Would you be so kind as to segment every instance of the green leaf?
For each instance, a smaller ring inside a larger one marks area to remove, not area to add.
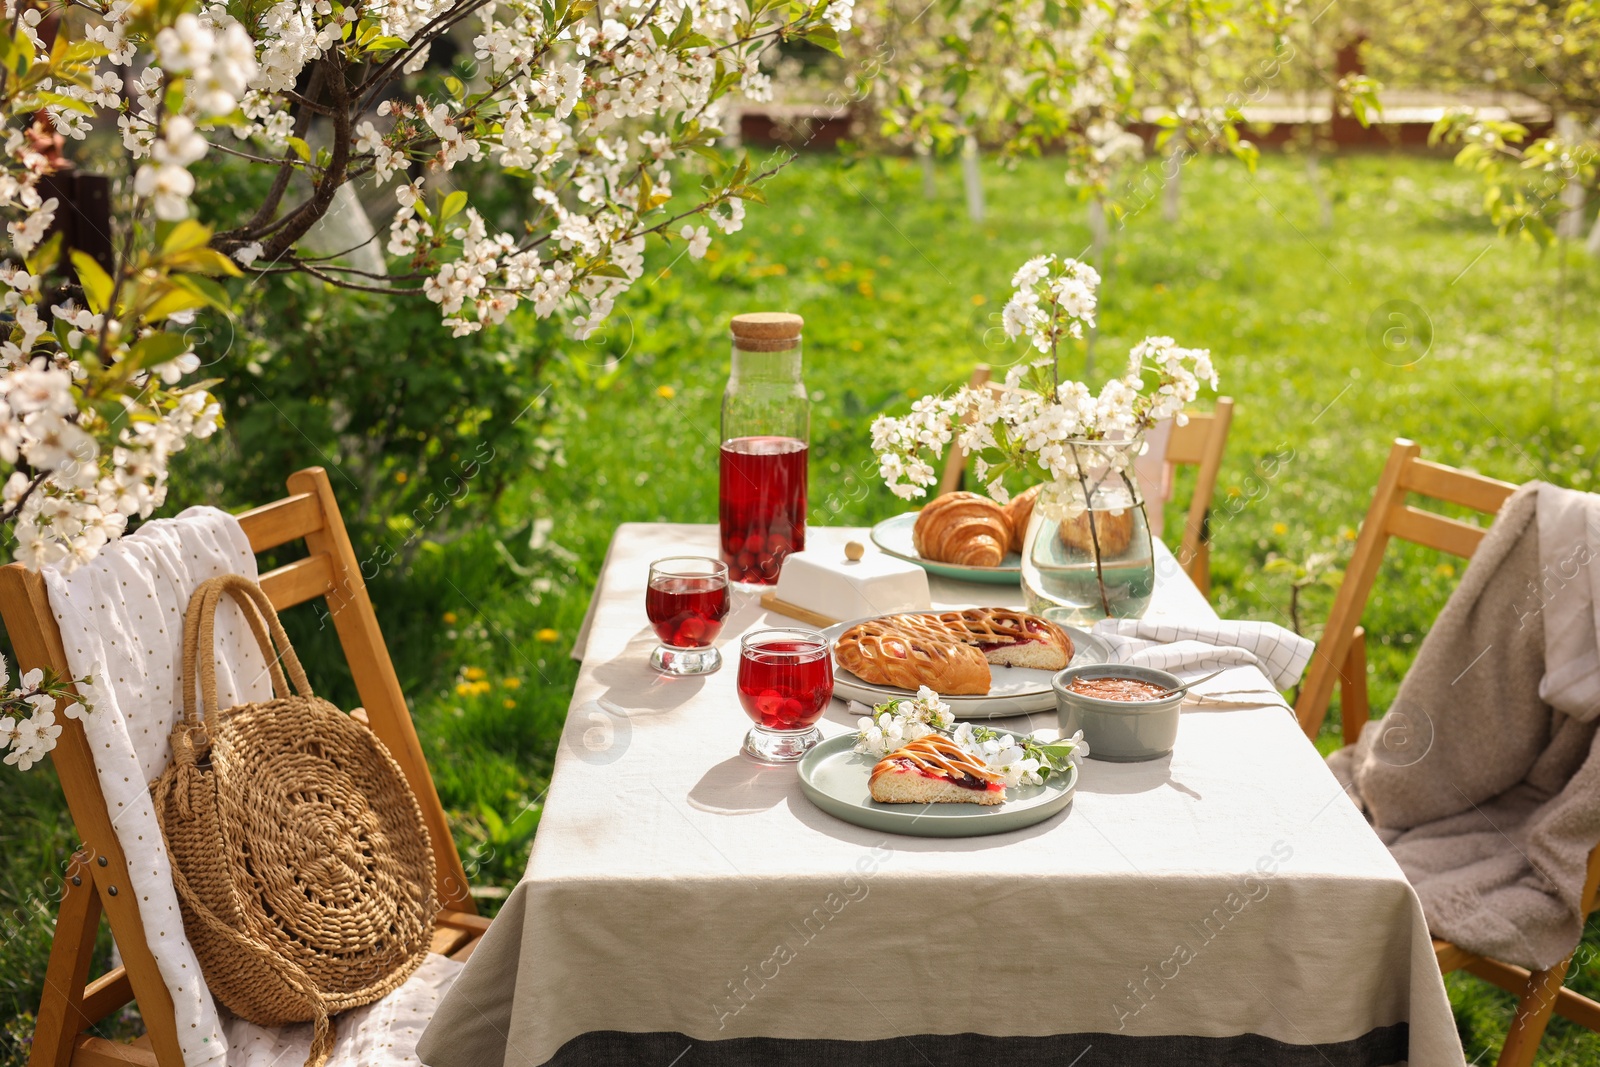
[[[131,350],[130,358],[136,368],[142,369],[163,364],[177,357],[188,349],[188,342],[182,334],[163,332],[157,332],[143,338],[134,344]]]
[[[62,233],[58,231],[34,249],[33,253],[26,257],[25,261],[30,274],[39,275],[54,268],[60,262],[60,250],[62,242]]]
[[[691,151],[707,159],[715,166],[722,170],[726,165],[726,159],[714,148],[705,144],[690,144],[684,147]]]
[[[213,229],[193,219],[187,219],[175,224],[162,241],[161,249],[164,254],[177,253],[204,246],[209,242]]]
[[[177,269],[187,270],[203,274],[242,277],[242,272],[231,258],[209,247],[193,249],[167,257],[169,265]]]
[[[292,136],[286,139],[288,145],[303,162],[309,163],[311,159],[311,154],[309,146],[305,140],[298,137]]]
[[[174,286],[157,300],[145,313],[144,318],[149,322],[159,322],[174,314],[203,307],[208,303],[205,298],[193,292]]]
[[[211,306],[226,313],[231,313],[233,304],[229,294],[221,284],[206,276],[195,274],[179,274],[170,276],[170,283],[194,294]]]
[[[91,310],[96,313],[103,313],[109,304],[114,286],[113,279],[90,254],[74,249],[71,253],[72,263]]]
[[[45,91],[36,93],[37,98],[42,104],[55,106],[70,110],[93,115],[96,109],[90,104],[82,100],[57,93]]]
[[[456,190],[445,197],[439,209],[439,219],[441,223],[449,219],[463,210],[467,204],[468,194],[462,190]]]
[[[843,55],[836,31],[832,27],[826,26],[820,26],[802,35],[802,39],[837,55]]]

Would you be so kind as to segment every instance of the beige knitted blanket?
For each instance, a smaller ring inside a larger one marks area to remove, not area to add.
[[[1538,970],[1562,961],[1578,943],[1583,923],[1581,900],[1589,852],[1600,839],[1600,747],[1595,742],[1600,703],[1600,559],[1600,497],[1530,482],[1509,498],[1426,638],[1387,715],[1365,729],[1358,744],[1329,756],[1329,766],[1365,812],[1418,892],[1432,932],[1471,951]]]

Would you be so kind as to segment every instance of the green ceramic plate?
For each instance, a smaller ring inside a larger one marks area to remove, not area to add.
[[[910,512],[882,521],[872,528],[870,536],[875,545],[887,554],[919,565],[930,573],[959,580],[1000,585],[1019,585],[1021,578],[1021,557],[1015,553],[1009,554],[1000,566],[991,568],[942,563],[923,559],[917,553],[913,543],[912,531],[918,512]]]
[[[867,781],[876,758],[853,752],[854,732],[825,740],[805,754],[799,765],[800,784],[806,797],[821,810],[844,821],[882,832],[925,837],[969,837],[1011,832],[1042,822],[1071,805],[1078,779],[1076,765],[1064,776],[1053,775],[1042,785],[1009,789],[1007,802],[996,806],[970,804],[884,805],[871,800]]]

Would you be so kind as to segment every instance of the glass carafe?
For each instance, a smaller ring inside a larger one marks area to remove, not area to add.
[[[805,546],[810,408],[802,377],[801,316],[781,313],[755,313],[733,317],[731,371],[722,404],[719,509],[722,559],[728,564],[730,580],[748,586],[775,585],[784,558]]]

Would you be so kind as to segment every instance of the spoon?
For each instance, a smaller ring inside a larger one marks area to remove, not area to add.
[[[1166,691],[1152,699],[1163,700],[1172,696],[1188,692],[1192,687],[1215,678],[1224,673],[1227,668],[1223,668],[1202,677]]]

